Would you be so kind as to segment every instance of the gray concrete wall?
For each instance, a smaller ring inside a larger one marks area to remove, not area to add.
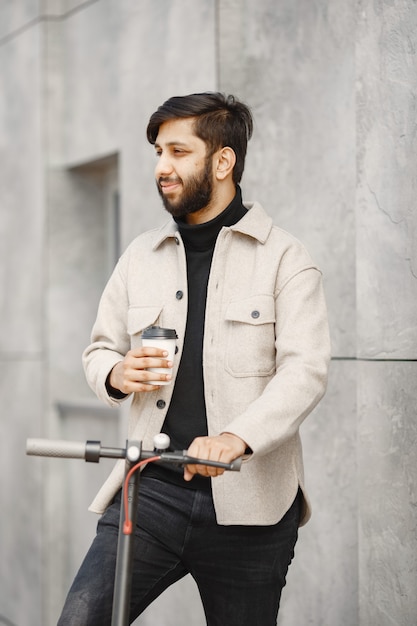
[[[44,581],[42,563],[43,537],[42,512],[42,470],[40,464],[31,464],[24,456],[25,438],[43,430],[44,394],[43,380],[44,360],[44,281],[43,268],[45,197],[44,191],[41,92],[42,78],[42,32],[36,20],[36,3],[26,2],[15,8],[9,3],[0,6],[0,271],[0,388],[1,406],[0,429],[0,550],[2,563],[0,573],[0,616],[12,618],[18,624],[26,624],[31,615],[32,623],[42,624],[42,588]],[[31,27],[25,29],[25,23],[33,20]]]
[[[153,154],[143,135],[149,114],[169,95],[214,89],[235,93],[251,105],[256,122],[243,183],[244,197],[261,201],[279,224],[303,240],[323,270],[334,344],[328,395],[303,426],[307,482],[313,502],[314,518],[302,530],[283,596],[279,625],[410,626],[417,617],[417,547],[415,514],[417,289],[416,176],[416,59],[417,5],[411,0],[361,0],[352,4],[339,0],[262,0],[254,4],[237,0],[86,0],[18,0],[0,5],[0,280],[1,509],[0,538],[3,561],[0,582],[0,613],[19,626],[54,626],[67,587],[94,532],[95,518],[84,509],[109,467],[24,457],[25,437],[97,438],[107,443],[124,440],[125,415],[108,412],[97,403],[84,382],[79,356],[87,340],[101,290],[114,261],[114,244],[108,236],[117,220],[122,248],[139,232],[165,220],[153,183]],[[204,619],[194,583],[186,579],[152,605],[136,623],[172,626],[186,622],[203,626]],[[121,198],[118,218],[114,193],[117,188]]]
[[[357,66],[357,161],[358,177],[356,210],[357,228],[357,282],[358,428],[359,506],[359,592],[360,623],[410,625],[417,621],[417,588],[416,485],[417,451],[416,385],[417,369],[417,218],[416,203],[417,179],[416,97],[417,77],[417,5],[402,0],[395,2],[362,2],[358,16]]]

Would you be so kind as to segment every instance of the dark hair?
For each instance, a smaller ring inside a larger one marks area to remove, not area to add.
[[[181,96],[176,96],[169,99],[154,112],[150,118],[147,128],[147,137],[150,144],[155,144],[160,126],[166,121],[181,118],[195,118],[194,133],[206,143],[210,155],[219,149],[228,146],[234,150],[236,157],[236,163],[233,172],[233,180],[236,184],[240,182],[243,172],[248,140],[252,136],[253,124],[252,116],[249,108],[232,95],[227,96],[217,92],[207,92]]]

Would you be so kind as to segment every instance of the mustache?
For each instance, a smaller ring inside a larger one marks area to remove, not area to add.
[[[180,183],[183,181],[178,177],[159,177],[158,181],[157,179],[158,185],[160,185],[163,183]]]

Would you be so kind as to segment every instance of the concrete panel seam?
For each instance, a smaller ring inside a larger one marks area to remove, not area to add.
[[[417,357],[416,359],[410,358],[383,358],[361,357],[344,357],[336,356],[331,358],[332,361],[346,361],[369,362],[400,362],[398,363],[405,362],[417,362]]]
[[[0,39],[0,46],[5,45],[25,32],[35,26],[41,23],[55,21],[62,21],[98,2],[102,0],[86,0],[86,1],[61,15],[41,15],[31,20],[27,23],[1,38]]]

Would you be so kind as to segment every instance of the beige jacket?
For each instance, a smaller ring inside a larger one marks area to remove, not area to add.
[[[208,286],[203,352],[205,395],[209,435],[227,431],[235,434],[248,443],[253,453],[243,464],[240,472],[227,472],[211,481],[218,523],[222,524],[269,525],[278,522],[290,507],[300,484],[305,497],[302,525],[310,518],[310,506],[304,488],[302,452],[298,428],[325,393],[330,348],[326,310],[322,287],[321,274],[300,242],[276,226],[258,203],[247,205],[248,212],[236,225],[221,230],[215,247]],[[131,348],[141,345],[141,330],[153,324],[177,329],[178,351],[174,368],[175,377],[181,355],[187,315],[187,282],[185,250],[173,220],[163,227],[144,233],[135,239],[121,258],[103,293],[92,335],[92,342],[82,356],[88,382],[99,398],[111,405],[119,403],[107,394],[105,382],[110,370]],[[168,385],[154,392],[133,395],[130,413],[128,438],[141,441],[144,449],[151,450],[153,437],[162,427],[174,386]],[[102,514],[120,487],[124,472],[123,462],[119,460],[89,509]],[[179,290],[185,295],[180,299],[175,296]]]

